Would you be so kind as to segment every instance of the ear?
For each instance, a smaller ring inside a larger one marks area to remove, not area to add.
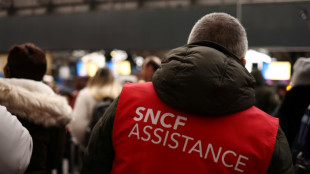
[[[10,68],[6,65],[3,69],[4,75],[4,77],[9,78],[11,76],[11,72]]]
[[[246,59],[244,58],[241,59],[243,65],[245,66],[246,64]]]

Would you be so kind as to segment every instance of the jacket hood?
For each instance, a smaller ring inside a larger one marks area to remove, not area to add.
[[[214,43],[207,41],[203,41],[197,43],[189,44],[170,51],[163,60],[160,68],[155,73],[153,77],[153,82],[155,90],[161,100],[171,106],[189,113],[201,115],[218,116],[234,113],[248,108],[254,105],[255,101],[254,85],[255,81],[254,79],[242,64],[241,60],[227,50],[223,47]]]
[[[53,126],[59,126],[66,125],[71,119],[70,115],[72,110],[65,98],[61,96],[56,94],[50,87],[43,83],[31,80],[24,79],[4,78],[0,78],[0,104],[7,107],[8,111],[17,116],[35,123],[46,127]]]

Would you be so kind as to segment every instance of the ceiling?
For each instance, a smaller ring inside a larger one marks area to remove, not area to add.
[[[310,2],[310,0],[241,0],[0,0],[0,18],[4,19],[13,16],[40,16],[49,14],[80,13],[86,13],[92,11],[120,11],[125,10],[148,9],[155,9],[176,8],[197,6],[228,5],[236,5],[237,10],[239,5],[250,4],[278,3],[289,2]],[[299,57],[310,57],[310,47],[296,48],[292,48],[289,51],[287,47],[282,48],[276,47],[278,48],[269,48],[269,54],[273,57],[279,57],[284,60],[288,60],[293,61]],[[310,29],[310,21],[309,23],[309,31]],[[308,15],[306,10],[306,15]]]
[[[241,4],[256,3],[270,3],[293,2],[297,2],[301,0],[0,0],[0,18],[16,15],[41,15],[53,13],[72,13],[93,11],[116,10],[133,10],[139,8],[175,8],[179,7],[200,6],[220,5],[221,4],[225,5],[230,4],[236,4],[237,6]]]

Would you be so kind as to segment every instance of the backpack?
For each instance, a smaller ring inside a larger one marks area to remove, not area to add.
[[[103,100],[98,102],[95,106],[93,110],[93,113],[90,121],[86,130],[86,132],[84,140],[84,146],[87,147],[92,131],[96,124],[99,120],[104,114],[107,109],[113,101],[113,99],[109,98],[104,98]]]

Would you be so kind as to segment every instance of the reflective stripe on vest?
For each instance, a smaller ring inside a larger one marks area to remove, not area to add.
[[[151,82],[148,83],[128,84],[124,86],[119,99],[114,122],[112,138],[115,155],[112,172],[116,174],[125,173],[144,174],[175,173],[208,173],[213,174],[238,173],[261,174],[266,173],[273,153],[278,127],[278,119],[268,115],[257,108],[253,106],[246,110],[222,117],[202,116],[191,115],[187,113],[175,109],[162,102],[158,97]]]

